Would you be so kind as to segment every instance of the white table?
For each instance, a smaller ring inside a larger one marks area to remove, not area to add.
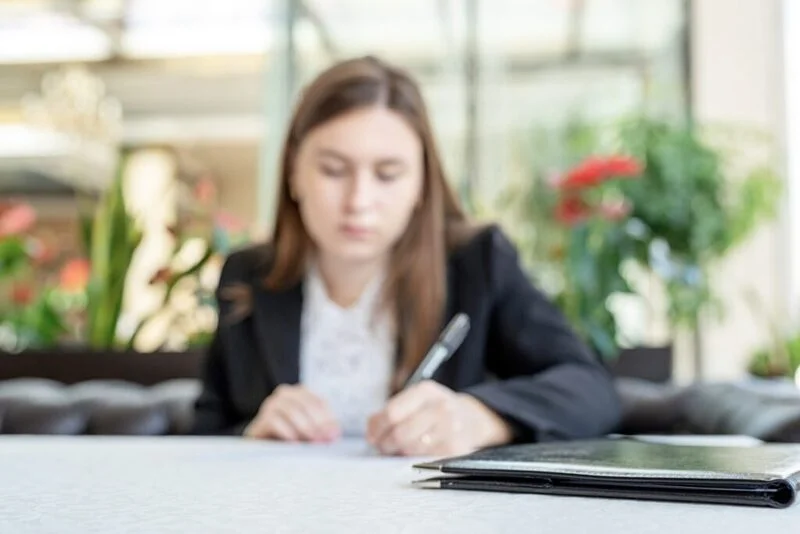
[[[0,437],[0,533],[118,534],[130,532],[165,533],[247,532],[280,533],[338,532],[437,533],[455,532],[662,533],[732,533],[791,532],[800,528],[800,504],[785,510],[562,497],[417,489],[410,487],[410,481],[419,477],[410,459],[382,458],[371,454],[362,442],[344,442],[334,446],[285,445],[228,438],[104,438],[8,437]]]

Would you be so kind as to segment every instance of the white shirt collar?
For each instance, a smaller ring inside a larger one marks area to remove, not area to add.
[[[327,289],[316,262],[311,261],[306,271],[304,287],[304,299],[308,299],[312,309],[324,309],[328,313],[345,316],[352,320],[361,319],[369,320],[381,304],[382,294],[386,273],[382,271],[370,281],[354,304],[348,307],[342,307],[330,299]]]

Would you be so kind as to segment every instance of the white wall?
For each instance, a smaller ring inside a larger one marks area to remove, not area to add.
[[[782,0],[783,10],[783,38],[785,65],[784,82],[786,149],[786,169],[788,182],[786,224],[787,229],[786,264],[789,271],[789,280],[787,294],[790,300],[788,318],[797,326],[800,319],[800,3],[795,0]]]
[[[693,7],[692,91],[696,117],[701,121],[732,122],[757,127],[774,136],[778,143],[782,142],[783,121],[782,116],[781,17],[780,0],[694,0]],[[744,372],[752,350],[766,339],[765,327],[751,312],[742,294],[748,288],[754,288],[772,314],[785,316],[789,300],[787,295],[788,279],[784,225],[779,221],[762,229],[747,243],[730,255],[715,275],[717,288],[725,298],[726,318],[722,324],[709,321],[704,328],[703,349],[705,362],[704,377],[711,379],[730,379],[740,377]],[[689,351],[681,351],[677,374],[685,376],[691,368]]]

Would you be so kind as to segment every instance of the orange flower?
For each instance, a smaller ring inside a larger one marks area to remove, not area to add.
[[[0,237],[22,234],[30,229],[34,224],[36,220],[36,213],[30,205],[24,204],[16,204],[9,207],[4,207],[0,206]]]
[[[75,259],[69,261],[62,269],[60,273],[60,281],[59,285],[62,290],[73,293],[83,291],[86,287],[89,280],[91,268],[90,263],[84,259]]]

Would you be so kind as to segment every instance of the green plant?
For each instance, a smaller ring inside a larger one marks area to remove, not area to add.
[[[781,184],[767,165],[734,168],[729,153],[711,142],[696,128],[642,116],[605,125],[594,125],[573,120],[562,132],[537,132],[531,147],[531,172],[526,182],[514,186],[501,200],[499,211],[514,214],[505,218],[521,248],[528,267],[594,349],[605,357],[614,357],[622,340],[608,300],[616,294],[636,294],[626,274],[626,268],[633,265],[661,279],[667,291],[670,323],[675,327],[696,328],[701,311],[717,301],[709,282],[712,266],[746,238],[760,223],[774,215]],[[640,165],[636,179],[621,179],[613,172],[614,161]],[[563,185],[572,179],[570,188]]]
[[[640,223],[643,236],[635,248],[636,259],[657,275],[664,283],[668,293],[670,319],[673,325],[695,328],[702,309],[719,302],[710,285],[710,269],[733,249],[744,241],[760,223],[774,217],[781,190],[780,182],[767,164],[750,165],[737,169],[731,163],[736,157],[721,143],[712,143],[711,136],[701,129],[649,119],[638,118],[621,123],[619,133],[622,149],[643,163],[645,170],[641,180],[625,183],[620,189],[632,206],[632,218]],[[732,151],[748,147],[734,146]]]
[[[16,275],[31,264],[31,254],[26,233],[32,228],[36,220],[36,215],[32,207],[25,203],[19,202],[10,203],[0,202],[0,280],[6,279]]]
[[[0,238],[0,279],[9,278],[23,269],[29,263],[29,258],[26,246],[24,240],[18,236],[9,236],[4,238]]]
[[[754,290],[750,289],[744,293],[755,320],[763,323],[769,339],[767,345],[753,352],[748,367],[749,372],[755,376],[768,377],[777,377],[782,376],[792,378],[796,376],[800,367],[800,332],[794,331],[787,335],[780,325],[785,322],[774,316],[766,309],[762,300]]]
[[[110,187],[102,196],[93,213],[82,218],[82,225],[84,242],[91,269],[86,291],[86,312],[87,310],[85,341],[91,348],[111,348],[116,346],[116,338],[117,326],[121,312],[126,280],[133,256],[142,239],[142,232],[126,206],[123,191],[123,173],[126,166],[127,157],[124,153],[119,162],[117,173]]]
[[[4,350],[11,352],[16,352],[24,349],[48,347],[53,346],[67,330],[59,309],[55,303],[52,291],[48,290],[43,292],[32,300],[13,307],[0,315],[0,347]]]
[[[758,350],[753,354],[748,366],[748,370],[752,375],[769,378],[778,377],[795,378],[800,367],[800,332],[796,334],[780,339],[779,342]]]
[[[41,242],[31,235],[37,219],[35,211],[28,203],[17,202],[0,204],[0,346],[4,350],[14,352],[29,348],[38,348],[55,344],[66,330],[54,293],[38,271],[47,261],[47,255]]]

